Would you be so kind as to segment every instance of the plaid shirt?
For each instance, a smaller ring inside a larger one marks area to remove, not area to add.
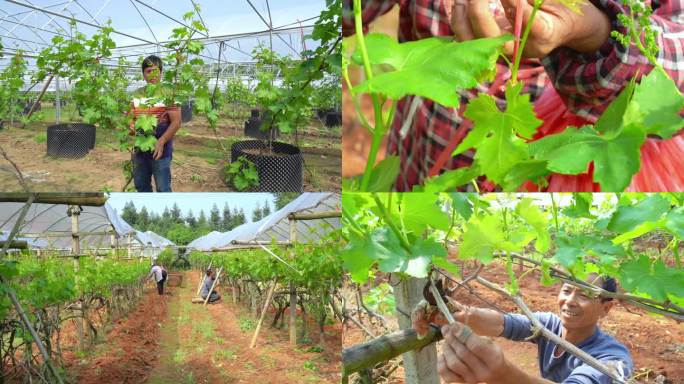
[[[636,73],[648,73],[652,67],[634,46],[625,48],[611,37],[596,53],[582,54],[566,48],[558,48],[542,60],[525,60],[521,66],[521,77],[525,84],[524,92],[529,93],[533,102],[540,96],[546,86],[552,83],[559,95],[571,111],[593,123]],[[461,103],[459,110],[442,106],[431,101],[410,95],[399,101],[388,140],[388,153],[398,155],[401,161],[401,169],[395,186],[398,191],[410,191],[413,185],[420,184],[429,172],[450,141],[462,140],[469,128],[461,117],[467,101],[477,96],[478,92],[488,92],[496,98],[500,108],[505,106],[503,82],[510,76],[510,70],[502,60],[497,66],[497,75],[494,84],[484,84],[476,89],[460,92]],[[400,10],[398,37],[400,42],[412,41],[435,36],[453,36],[444,0],[364,0],[363,20],[365,32],[369,23],[399,4]],[[653,3],[652,23],[660,30],[658,41],[660,48],[658,60],[680,88],[684,90],[684,0],[663,0]],[[626,7],[614,0],[591,0],[594,5],[605,12],[611,20],[613,29],[626,33],[625,28],[617,24],[617,13],[626,13]],[[343,35],[348,36],[354,33],[354,23],[351,0],[343,0]],[[470,165],[474,154],[470,151],[447,160],[439,172]]]

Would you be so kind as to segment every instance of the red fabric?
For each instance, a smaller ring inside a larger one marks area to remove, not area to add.
[[[633,178],[627,190],[635,192],[684,191],[684,138],[681,134],[668,140],[647,139],[641,149],[641,169]],[[570,126],[580,127],[591,122],[570,112],[553,87],[548,87],[542,94],[535,106],[537,117],[545,121],[533,139],[536,139],[561,132]],[[599,184],[593,182],[593,162],[586,173],[575,175],[564,175],[554,174],[547,178],[549,186],[542,191],[551,192],[601,192]],[[528,182],[521,187],[522,191],[540,191],[534,183]]]
[[[580,121],[594,121],[618,94],[636,73],[647,74],[651,68],[635,47],[625,48],[611,38],[596,53],[581,54],[566,48],[558,48],[541,61],[528,59],[521,66],[521,72],[529,70],[534,74],[525,79],[523,93],[531,94],[531,101],[538,107],[548,109],[544,114],[556,119],[568,119],[569,125],[581,125]],[[430,175],[470,165],[475,154],[472,150],[453,158],[444,158],[444,151],[452,152],[469,128],[463,124],[462,111],[444,107],[429,100],[419,100],[414,115],[409,114],[414,97],[410,96],[399,100],[396,113],[388,136],[388,154],[400,157],[400,172],[395,185],[396,191],[409,191]],[[362,0],[364,30],[377,17],[388,12],[395,6],[399,6],[399,20],[398,37],[400,42],[412,41],[435,36],[453,36],[444,0]],[[657,41],[661,51],[659,57],[665,69],[675,81],[680,90],[684,90],[684,49],[683,0],[661,0],[653,3],[655,9],[650,21],[663,32]],[[590,0],[610,17],[613,29],[626,33],[625,28],[618,23],[617,15],[627,10],[620,0]],[[491,90],[488,83],[477,88],[459,93],[462,105],[476,97],[479,92],[488,92],[496,98],[498,106],[505,107],[503,87]],[[348,36],[354,33],[354,23],[351,0],[343,0],[343,35]],[[555,98],[569,107],[557,108],[558,104],[545,106],[537,101],[538,96],[552,85],[557,91]],[[656,143],[648,152],[649,157],[665,153],[676,155],[681,147]],[[497,79],[508,76],[510,72],[505,62],[497,63]],[[566,183],[565,176],[552,179],[550,187],[564,188]],[[547,134],[560,131],[562,123],[545,124]],[[671,166],[674,160],[663,161],[662,166]],[[584,190],[591,190],[595,188],[591,182]],[[408,119],[403,135],[401,129]],[[569,114],[568,109],[577,115]]]

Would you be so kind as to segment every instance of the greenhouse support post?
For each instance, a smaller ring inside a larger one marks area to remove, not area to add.
[[[79,260],[77,256],[81,254],[80,249],[79,224],[78,218],[81,210],[80,206],[73,205],[69,205],[67,209],[67,214],[71,219],[72,240],[71,255],[75,256],[73,260],[74,265],[74,269],[77,273],[79,269]],[[78,340],[78,350],[81,352],[85,351],[84,328],[85,321],[83,311],[83,304],[82,302],[78,305],[74,306],[75,322]]]
[[[298,345],[297,344],[296,323],[296,310],[297,300],[296,287],[294,281],[290,281],[289,286],[290,294],[289,313],[290,311],[289,326],[289,332],[290,344],[294,346]],[[292,246],[296,240],[296,220],[293,219],[289,219],[289,240]]]
[[[58,124],[60,123],[61,113],[60,92],[60,79],[58,75],[56,78],[56,123]]]
[[[118,260],[117,249],[117,239],[115,230],[113,226],[109,226],[110,232],[110,248],[113,256]]]
[[[413,350],[406,352],[402,355],[403,365],[405,372],[405,384],[440,384],[440,379],[437,370],[437,352],[435,344],[430,344],[419,350]],[[428,279],[408,278],[410,279],[402,279],[393,289],[396,302],[397,316],[400,329],[406,330],[412,328],[411,319],[401,312],[410,313],[415,306],[423,299],[423,289]]]
[[[277,275],[273,280],[265,301],[264,305],[253,336],[250,344],[250,348],[255,348],[257,339],[264,319],[274,293],[278,278],[277,279]]]

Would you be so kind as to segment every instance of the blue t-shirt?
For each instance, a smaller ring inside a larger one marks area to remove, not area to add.
[[[578,358],[566,351],[558,358],[554,356],[556,344],[541,336],[531,341],[538,345],[538,355],[541,377],[556,382],[570,384],[610,384],[612,379],[588,365]],[[577,347],[610,367],[616,367],[621,374],[626,378],[631,375],[633,368],[633,363],[629,352],[626,347],[611,336],[604,333],[597,327],[595,333],[577,346]],[[532,335],[532,324],[526,316],[518,314],[506,314],[504,318],[504,330],[501,336],[514,341],[521,341]],[[551,313],[535,313],[536,318],[540,321],[543,326],[561,337],[562,324],[559,317]]]
[[[209,294],[211,290],[214,280],[212,279],[207,276],[205,276],[205,280],[200,294],[202,298],[206,298]]]

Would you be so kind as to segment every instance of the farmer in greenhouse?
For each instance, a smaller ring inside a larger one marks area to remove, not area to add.
[[[511,313],[505,314],[489,309],[466,306],[451,300],[457,309],[452,316],[459,322],[449,326],[440,312],[426,314],[427,302],[423,301],[412,314],[413,325],[419,335],[427,334],[429,323],[441,325],[445,341],[437,363],[440,375],[445,382],[482,383],[541,383],[560,382],[570,384],[612,383],[610,378],[542,336],[533,337],[530,341],[537,344],[540,377],[531,376],[507,359],[502,348],[485,336],[499,336],[516,341],[524,341],[533,335],[531,322],[525,315]],[[625,346],[599,329],[598,323],[601,318],[607,315],[614,304],[613,298],[595,296],[570,284],[563,284],[557,298],[559,315],[538,312],[533,315],[549,330],[601,362],[614,372],[617,377],[629,378],[633,369],[633,363],[629,352]],[[616,292],[615,279],[591,274],[587,281],[610,292]]]
[[[152,267],[147,279],[154,277],[155,281],[157,285],[158,294],[163,296],[164,292],[164,284],[167,278],[167,272],[165,268],[158,263],[157,259],[154,259]]]
[[[138,192],[152,192],[152,177],[154,177],[157,192],[172,192],[171,185],[171,163],[173,151],[173,138],[180,128],[181,124],[181,115],[180,108],[176,105],[167,106],[159,100],[154,100],[154,105],[146,105],[150,99],[147,95],[147,87],[143,87],[135,91],[133,102],[133,112],[134,120],[130,123],[131,134],[137,134],[134,124],[137,117],[144,115],[157,117],[157,124],[153,134],[157,139],[154,149],[150,151],[142,151],[138,149],[133,153],[133,178],[135,187]],[[162,61],[159,57],[152,55],[145,58],[142,63],[142,71],[144,79],[148,84],[158,84],[161,78],[162,68]],[[155,91],[155,98],[163,98],[168,95],[164,88],[160,88]]]
[[[628,36],[629,30],[619,22],[618,15],[630,13],[626,4],[636,1],[610,0],[579,1],[581,14],[573,12],[559,1],[545,1],[533,19],[518,78],[524,83],[523,94],[530,94],[538,118],[544,121],[533,139],[561,132],[571,125],[577,127],[593,124],[636,74],[638,78],[649,73],[654,67],[632,42],[628,49],[610,34],[615,31]],[[511,75],[509,65],[499,57],[494,81],[459,93],[460,106],[457,110],[417,96],[408,96],[399,100],[388,136],[387,154],[399,156],[400,171],[395,183],[396,191],[409,191],[427,178],[446,171],[471,165],[475,154],[471,149],[453,158],[451,154],[468,131],[463,114],[466,105],[480,93],[488,93],[496,99],[499,109],[505,106],[504,85]],[[362,0],[364,32],[371,21],[399,6],[398,40],[403,43],[433,37],[453,37],[458,41],[497,36],[514,30],[517,0],[499,0],[492,9],[489,0]],[[641,169],[631,178],[630,190],[679,190],[684,183],[684,173],[662,171],[680,169],[679,162],[684,156],[684,136],[679,132],[669,140],[650,136],[641,148]],[[664,0],[653,3],[653,13],[646,19],[659,34],[654,43],[658,49],[658,61],[680,90],[684,89],[684,0]],[[592,191],[600,188],[593,181],[590,171],[579,175],[551,175],[547,191]],[[343,36],[355,34],[352,0],[343,0]],[[526,0],[521,5],[524,32],[535,0]],[[480,180],[480,191],[496,189],[492,183]],[[513,40],[504,45],[504,55],[511,57]]]
[[[208,295],[209,297],[208,303],[213,303],[218,301],[221,297],[216,291],[216,287],[212,291],[212,287],[216,278],[216,272],[210,269],[208,269],[206,273],[206,277],[204,281],[204,284],[201,291],[201,298],[206,299]]]

